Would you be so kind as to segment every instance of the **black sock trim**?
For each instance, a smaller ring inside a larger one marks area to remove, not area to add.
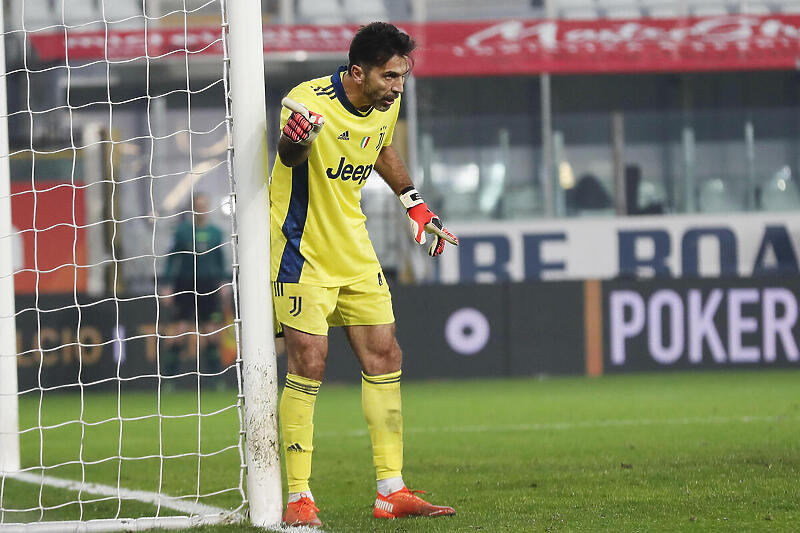
[[[287,376],[285,386],[288,388],[309,394],[310,395],[316,395],[319,390],[319,385],[309,385],[298,382],[293,380]]]
[[[366,375],[362,370],[362,379],[368,383],[377,385],[397,383],[401,382],[401,375],[391,378],[387,378],[380,376],[372,376]],[[393,372],[389,374],[394,374]]]
[[[300,392],[313,396],[316,396],[318,391],[311,391],[303,389],[298,387],[293,384],[288,383],[284,386],[287,388]]]

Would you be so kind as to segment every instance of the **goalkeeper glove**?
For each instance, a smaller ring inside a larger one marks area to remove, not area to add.
[[[414,239],[418,243],[423,245],[426,241],[426,233],[433,233],[433,241],[428,250],[429,255],[435,257],[442,253],[446,242],[458,246],[458,238],[446,229],[437,215],[431,211],[423,200],[417,190],[412,187],[408,187],[401,192],[399,196],[401,202],[405,208],[410,221],[411,228]]]
[[[321,130],[324,125],[324,117],[307,109],[303,104],[294,101],[287,97],[282,99],[282,105],[292,111],[287,122],[282,131],[285,136],[294,143],[298,143],[304,145],[310,145]]]

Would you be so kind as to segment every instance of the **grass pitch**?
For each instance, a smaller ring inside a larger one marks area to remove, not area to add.
[[[455,506],[458,515],[452,518],[376,521],[370,517],[375,492],[369,440],[361,413],[359,386],[324,384],[316,404],[313,488],[326,532],[553,532],[713,531],[717,532],[800,531],[800,370],[707,372],[613,376],[414,383],[404,384],[405,454],[404,477],[411,488],[427,489],[429,501]],[[86,470],[91,481],[115,484],[118,475],[127,489],[155,490],[160,482],[170,495],[196,492],[197,458],[190,455],[161,462],[155,458],[126,463],[97,463]],[[238,419],[234,410],[203,418],[201,440],[197,438],[197,417],[171,419],[161,430],[169,438],[168,455],[220,449],[236,444]],[[33,431],[23,439],[23,464],[38,465],[40,452],[46,463],[69,461],[76,456],[81,434],[76,427],[53,428],[53,442]],[[232,449],[202,460],[200,492],[212,492],[238,484],[239,451]],[[126,430],[122,455],[143,456],[158,452],[157,422],[147,419]],[[94,427],[90,443],[84,438],[85,460],[117,448],[118,423]],[[6,480],[2,507],[25,506],[39,498],[38,487]],[[44,417],[53,421],[76,417],[77,396],[57,395],[45,402]],[[88,395],[86,417],[99,419],[117,412],[116,395]],[[147,413],[155,407],[152,397],[129,391],[123,395],[125,413]],[[192,393],[171,393],[164,408],[177,415],[198,410]],[[212,412],[233,402],[232,393],[204,393],[202,412]],[[21,426],[32,427],[38,418],[37,401],[25,398],[21,406]],[[217,493],[208,504],[236,507],[237,492]],[[76,465],[66,465],[47,474],[80,479],[81,469]],[[47,519],[73,518],[77,510],[68,506],[47,512]],[[242,525],[200,528],[202,532],[261,531]],[[152,506],[125,502],[123,511],[153,515]],[[49,488],[44,499],[76,498]],[[95,504],[116,510],[116,499]]]

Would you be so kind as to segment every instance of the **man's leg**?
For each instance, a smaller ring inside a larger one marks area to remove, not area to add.
[[[196,341],[195,336],[190,334],[194,329],[195,317],[195,308],[194,295],[185,291],[190,290],[189,287],[193,287],[193,280],[177,280],[173,290],[172,297],[168,299],[172,323],[169,328],[169,336],[165,341],[165,352],[162,357],[162,362],[166,375],[175,376],[181,373],[185,366],[184,361],[191,357]],[[168,379],[165,383],[166,389],[176,389],[179,379]]]
[[[200,340],[200,359],[199,363],[200,373],[207,374],[204,378],[208,384],[208,386],[217,390],[221,390],[225,388],[225,375],[221,374],[222,369],[221,346],[223,331],[220,331],[222,324],[210,318],[200,323],[200,329],[202,333]]]
[[[362,366],[362,406],[372,440],[373,458],[376,471],[378,495],[373,516],[380,518],[398,518],[408,516],[438,516],[451,515],[456,512],[451,508],[431,505],[415,495],[405,487],[402,477],[403,447],[400,381],[401,375],[402,353],[394,334],[395,328],[394,324],[367,326],[346,326],[345,330],[351,345]]]
[[[308,334],[282,324],[288,357],[288,372],[280,404],[280,422],[284,448],[289,496],[289,506],[284,520],[289,524],[306,525],[321,525],[315,513],[308,513],[306,506],[315,511],[309,485],[313,447],[313,416],[315,400],[324,374],[327,354],[327,336]]]
[[[401,470],[403,459],[402,418],[400,385],[402,353],[394,335],[394,324],[366,326],[346,326],[345,330],[351,345],[362,366],[362,407],[372,440],[373,458],[380,492],[387,494],[403,487]]]
[[[185,356],[187,346],[191,343],[190,336],[185,334],[190,330],[190,324],[184,319],[179,317],[177,320],[168,326],[167,338],[165,338],[165,349],[162,355],[162,364],[164,375],[171,376],[175,376],[181,373],[183,367],[182,362]],[[176,385],[176,379],[171,379],[166,382],[167,387],[174,389]]]
[[[197,317],[201,334],[198,367],[203,374],[219,374],[222,368],[221,353],[222,324],[223,320],[219,296],[218,292],[219,288],[216,283],[205,282],[198,286],[198,292],[204,294],[198,294],[197,307]],[[225,384],[223,375],[213,375],[205,378],[209,385],[218,390],[224,388]]]

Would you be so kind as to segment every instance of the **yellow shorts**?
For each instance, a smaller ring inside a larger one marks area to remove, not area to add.
[[[381,271],[374,275],[350,285],[339,287],[320,287],[298,283],[272,282],[276,335],[282,335],[281,323],[297,330],[316,335],[327,335],[329,327],[360,325],[370,325],[389,324],[395,322],[388,283]]]

